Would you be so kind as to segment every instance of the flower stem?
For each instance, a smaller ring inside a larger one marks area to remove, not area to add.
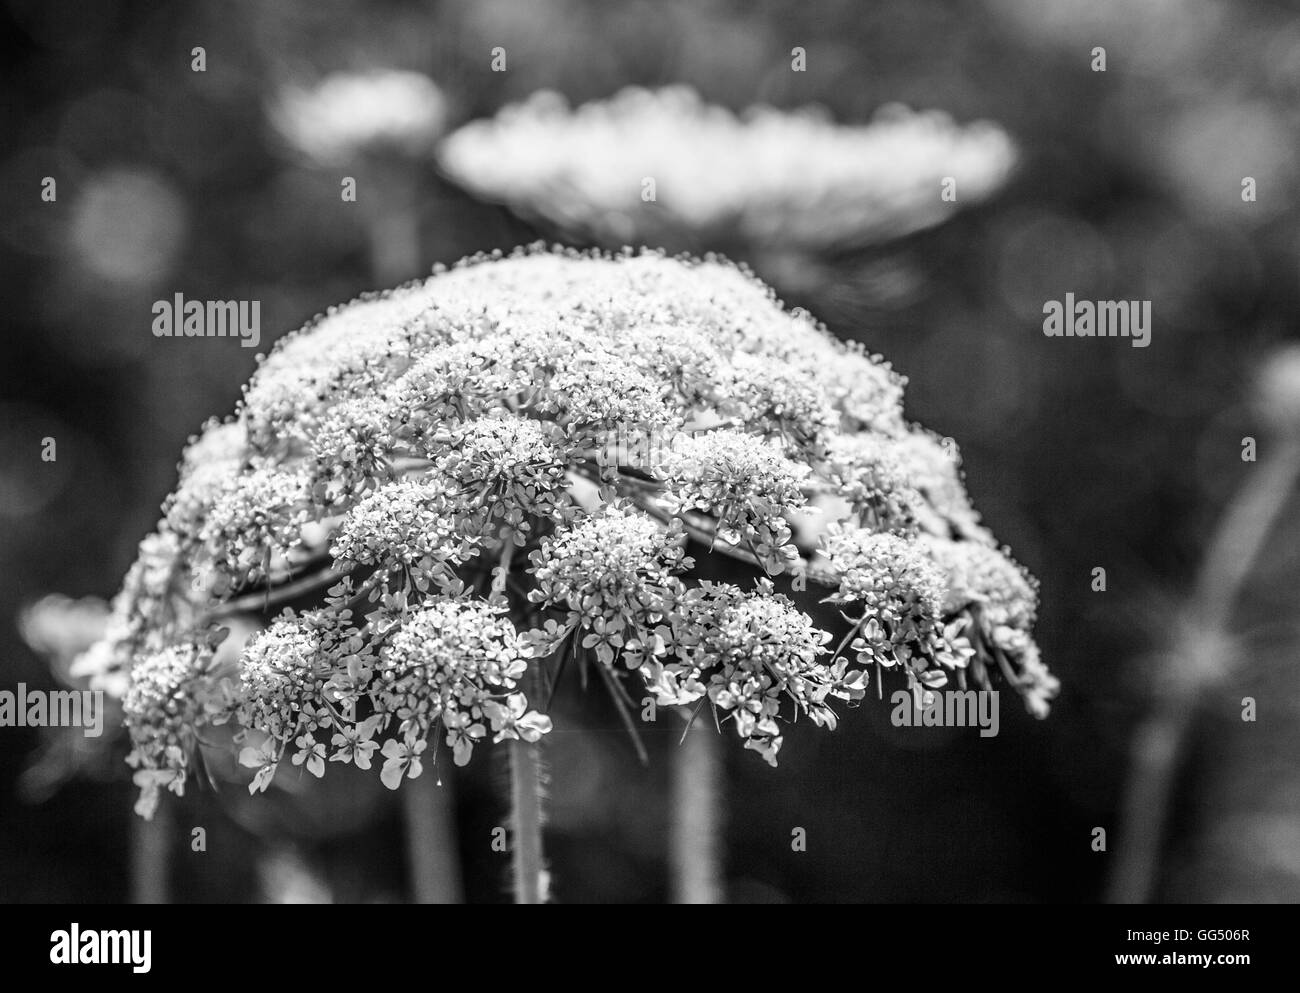
[[[137,904],[169,904],[169,888],[174,817],[165,796],[150,820],[131,815],[130,862],[131,902]]]
[[[543,789],[540,744],[516,740],[509,742],[509,759],[511,803],[512,862],[515,902],[519,904],[542,904],[547,898],[542,843],[542,813]]]
[[[1226,676],[1229,663],[1222,657],[1229,642],[1232,612],[1242,588],[1274,524],[1300,477],[1300,443],[1281,440],[1230,502],[1208,547],[1171,667],[1152,709],[1133,738],[1129,776],[1119,818],[1123,833],[1107,898],[1113,903],[1145,903],[1153,897],[1160,866],[1160,855],[1177,772],[1198,699],[1206,688]]]
[[[680,745],[673,749],[670,768],[671,794],[670,856],[673,902],[685,904],[714,904],[722,902],[723,896],[720,867],[720,840],[722,821],[722,760],[719,736],[710,720],[691,725]]]
[[[402,799],[413,899],[420,904],[456,904],[464,902],[453,818],[454,808],[450,779],[437,783],[435,770],[430,766],[416,779],[408,780],[398,792]]]

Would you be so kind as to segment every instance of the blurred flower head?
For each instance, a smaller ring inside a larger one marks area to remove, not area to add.
[[[874,244],[941,223],[957,209],[986,199],[1004,184],[1017,158],[1011,141],[1000,127],[983,121],[962,127],[942,112],[913,112],[901,106],[884,107],[868,125],[837,125],[815,107],[788,112],[757,105],[740,115],[706,103],[689,87],[675,86],[654,91],[629,87],[608,100],[572,108],[555,92],[541,91],[490,119],[472,122],[448,137],[439,151],[442,169],[472,193],[610,247],[639,243],[671,248],[743,245],[755,249],[815,252]]]
[[[75,599],[59,594],[50,594],[20,611],[18,626],[20,634],[31,649],[49,660],[53,672],[64,682],[71,682],[74,678],[69,669],[71,661],[103,638],[110,613],[109,605],[97,597]]]
[[[283,89],[268,111],[272,123],[289,145],[312,161],[322,165],[343,164],[365,153],[387,152],[414,158],[430,154],[446,123],[447,107],[445,95],[431,79],[414,71],[378,70],[364,73],[337,73],[326,77],[313,87],[290,86]]]

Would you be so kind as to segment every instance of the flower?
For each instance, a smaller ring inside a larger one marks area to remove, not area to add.
[[[423,739],[412,743],[391,739],[384,743],[381,753],[386,760],[381,771],[381,780],[386,787],[394,790],[398,788],[403,778],[416,779],[422,773],[423,768],[420,756],[425,750],[427,744]]]
[[[126,762],[137,770],[134,780],[143,789],[137,810],[150,819],[157,804],[157,790],[164,785],[177,795],[183,795],[191,753],[196,746],[198,730],[213,717],[216,694],[207,677],[212,654],[205,645],[193,643],[173,646],[141,659],[132,670],[130,686],[123,699],[124,723],[132,744]]]
[[[287,616],[250,638],[239,660],[239,696],[235,716],[242,727],[254,729],[281,743],[289,741],[300,729],[315,730],[318,717],[324,719],[319,703],[329,671],[328,644],[310,618]]]
[[[233,583],[244,584],[267,579],[273,563],[282,561],[300,543],[302,526],[308,519],[309,484],[304,473],[264,465],[227,480],[218,492],[196,537],[217,570]]]
[[[780,572],[799,556],[792,544],[787,518],[797,513],[806,501],[804,490],[810,469],[783,456],[780,446],[754,434],[725,428],[693,436],[678,436],[661,469],[671,507],[677,512],[701,511],[716,517],[719,537],[733,545],[746,544],[773,575]]]
[[[571,109],[560,95],[545,90],[500,111],[495,118],[471,122],[445,139],[438,154],[443,170],[474,194],[610,247],[636,242],[673,246],[743,242],[752,246],[824,250],[874,244],[938,224],[959,206],[941,194],[944,179],[954,180],[962,205],[980,202],[999,190],[1017,160],[1014,146],[1002,129],[986,121],[960,127],[947,114],[886,106],[866,125],[837,125],[814,107],[788,112],[759,105],[739,114],[706,103],[688,86],[672,86],[653,91],[630,86],[610,98]],[[651,198],[645,179],[655,180]]]
[[[563,431],[548,431],[543,422],[515,415],[501,414],[469,422],[451,436],[448,452],[437,461],[438,472],[470,495],[484,511],[474,528],[479,532],[498,520],[522,535],[531,531],[530,518],[555,518],[566,487],[567,459],[556,441],[563,439]]]
[[[614,502],[542,542],[530,557],[536,588],[528,595],[531,601],[565,609],[565,631],[576,626],[589,633],[582,640],[582,648],[595,651],[598,661],[608,666],[621,651],[635,652],[642,642],[653,639],[653,629],[674,609],[685,588],[676,575],[689,569],[694,562],[684,554],[681,522],[673,520],[667,527],[627,502]]]
[[[307,157],[322,164],[342,164],[363,151],[389,149],[404,155],[417,156],[429,151],[446,124],[446,100],[435,82],[418,73],[393,70],[378,70],[362,73],[337,73],[326,77],[313,87],[291,86],[282,91],[271,109],[271,119],[285,140]]]
[[[535,742],[544,734],[552,730],[552,723],[549,717],[529,710],[525,696],[520,693],[509,694],[504,704],[491,699],[484,703],[484,711],[496,733],[493,742],[511,739]]]
[[[841,344],[804,311],[787,311],[752,274],[719,258],[673,260],[658,252],[584,253],[536,249],[477,257],[420,281],[334,309],[277,343],[252,378],[232,419],[208,424],[190,446],[156,532],[144,541],[98,641],[72,668],[106,685],[125,683],[135,762],[148,810],[163,789],[183,790],[201,726],[228,721],[253,793],[269,789],[283,760],[316,777],[338,762],[368,770],[382,754],[381,780],[392,789],[420,774],[430,739],[463,765],[480,745],[544,740],[554,723],[540,703],[569,663],[582,674],[594,665],[622,706],[644,687],[660,704],[701,708],[774,764],[790,719],[834,729],[837,703],[859,703],[872,670],[923,689],[954,681],[1013,686],[1040,717],[1059,688],[1032,639],[1037,587],[980,523],[966,494],[953,446],[905,420],[902,377],[859,346]],[[223,617],[292,600],[303,602],[248,640],[233,667],[211,664],[211,630]],[[850,626],[826,632],[772,578],[798,589],[815,582]],[[815,507],[827,516],[819,547],[792,533]],[[754,578],[751,588],[710,579],[723,559]],[[651,452],[630,456],[639,439],[654,439]]]
[[[359,725],[347,725],[334,735],[331,742],[335,750],[329,760],[336,762],[353,763],[362,770],[370,770],[373,752],[379,748],[379,743],[371,740],[380,723],[380,717],[373,717]]]
[[[757,751],[773,766],[783,740],[778,723],[783,698],[788,699],[819,726],[834,727],[837,719],[826,703],[828,697],[850,698],[850,690],[838,682],[845,669],[835,670],[820,661],[831,635],[813,626],[812,620],[786,597],[773,593],[770,581],[762,580],[754,594],[726,584],[705,583],[687,594],[678,627],[672,639],[671,661],[648,664],[643,671],[660,704],[684,705],[704,696],[732,722],[747,748]]]
[[[1008,626],[1027,632],[1032,627],[1036,614],[1038,594],[1036,582],[1028,572],[1011,558],[1008,551],[973,542],[926,537],[921,542],[931,558],[944,572],[944,611],[950,615],[977,605],[991,626]]]
[[[485,722],[498,732],[506,715],[494,705],[513,695],[523,699],[523,693],[512,692],[527,668],[514,625],[497,610],[482,600],[432,600],[408,617],[388,644],[380,650],[371,698],[378,712],[399,722],[399,731],[406,746],[422,742],[439,720],[446,729],[446,739],[459,766],[469,761],[474,742],[487,734]],[[527,726],[549,729],[549,721],[532,714],[511,717],[527,717]],[[395,773],[389,772],[384,784],[396,788],[390,780]]]
[[[478,554],[479,535],[467,531],[468,506],[454,497],[444,482],[424,479],[405,479],[381,487],[356,505],[344,518],[333,535],[330,552],[341,569],[375,564],[390,572],[407,571],[417,586],[426,590],[432,581],[446,586],[455,578],[454,570]]]
[[[312,734],[305,734],[300,736],[294,741],[299,750],[292,756],[292,765],[306,765],[307,770],[318,779],[324,775],[326,755],[326,747],[324,743],[316,742]]]

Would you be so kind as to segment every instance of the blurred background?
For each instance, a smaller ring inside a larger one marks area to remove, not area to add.
[[[908,378],[908,415],[961,444],[969,490],[987,524],[1043,582],[1038,642],[1064,687],[1049,719],[1036,722],[1004,693],[1001,734],[990,741],[949,730],[899,731],[870,699],[831,735],[795,725],[777,770],[729,747],[725,879],[733,901],[1095,901],[1114,888],[1120,836],[1136,812],[1123,798],[1149,719],[1174,699],[1187,717],[1145,897],[1167,900],[1300,900],[1300,503],[1288,489],[1238,590],[1212,675],[1186,674],[1187,607],[1216,527],[1295,424],[1260,408],[1256,375],[1295,334],[1300,304],[1300,17],[1294,4],[1264,0],[871,0],[673,0],[320,0],[293,3],[4,0],[1,6],[0,284],[8,333],[0,375],[0,688],[56,686],[50,663],[18,633],[19,611],[48,593],[110,598],[173,485],[180,448],[208,416],[232,411],[255,354],[218,338],[174,342],[149,333],[155,299],[260,299],[263,347],[330,305],[469,254],[557,236],[456,188],[428,161],[405,171],[418,264],[376,258],[365,212],[339,198],[340,175],[358,176],[364,196],[373,162],[324,167],[297,152],[271,123],[278,92],[332,72],[392,68],[427,74],[442,90],[450,129],[549,87],[580,103],[629,85],[689,84],[723,107],[823,105],[836,122],[858,123],[889,102],[1001,123],[1019,147],[1020,166],[1003,193],[939,226],[883,245],[814,260],[817,280],[763,271],[785,298],[886,357]],[[374,789],[353,821],[248,806],[247,798],[196,790],[174,806],[172,900],[405,899],[399,816]],[[0,900],[117,901],[129,898],[132,788],[118,754],[79,755],[55,734],[0,728]],[[553,736],[548,851],[559,901],[664,900],[665,762],[640,767],[614,716],[595,701],[583,713],[587,732]],[[491,761],[454,771],[466,898],[505,901],[505,862],[486,843],[504,813]],[[1153,343],[1043,337],[1042,305],[1069,291],[1079,299],[1151,300]],[[189,851],[192,825],[206,827],[207,852]],[[1259,439],[1259,462],[1242,461],[1243,437]],[[806,828],[808,852],[790,852],[793,827]],[[807,72],[790,71],[792,47],[807,49]],[[40,460],[44,437],[57,439],[57,462]],[[1241,720],[1245,696],[1258,700],[1258,721]],[[57,200],[41,199],[42,178],[57,178]],[[506,50],[508,71],[492,72],[493,48]],[[1107,829],[1108,851],[1094,851],[1094,827]],[[1106,591],[1093,590],[1094,568],[1106,569]]]

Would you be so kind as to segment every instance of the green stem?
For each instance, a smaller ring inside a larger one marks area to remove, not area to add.
[[[709,720],[695,722],[690,726],[681,744],[672,750],[670,767],[671,793],[670,857],[673,902],[685,904],[714,904],[724,902],[720,865],[720,841],[722,822],[721,800],[723,787],[722,762],[720,736]]]

